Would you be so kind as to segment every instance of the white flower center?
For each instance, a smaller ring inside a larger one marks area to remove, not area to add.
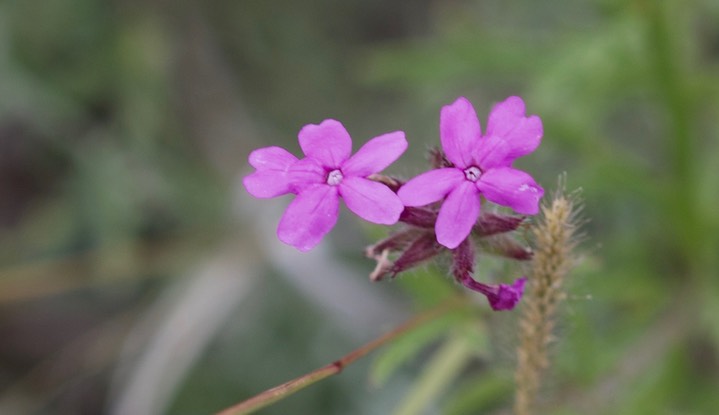
[[[330,171],[327,176],[327,180],[326,181],[328,185],[334,186],[338,185],[342,182],[343,178],[343,174],[342,173],[339,169],[335,169],[335,170]]]
[[[466,179],[470,181],[475,182],[479,179],[482,174],[481,170],[477,167],[476,166],[472,166],[464,170],[465,175]]]

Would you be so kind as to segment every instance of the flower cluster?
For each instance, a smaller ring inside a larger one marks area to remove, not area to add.
[[[521,278],[511,285],[490,285],[477,282],[472,278],[476,245],[483,243],[492,252],[521,260],[530,258],[531,252],[506,235],[521,225],[525,217],[481,212],[481,198],[512,209],[519,214],[532,215],[538,212],[543,190],[528,173],[511,167],[515,160],[534,151],[540,143],[543,132],[541,119],[534,115],[526,117],[523,99],[513,96],[500,103],[491,111],[484,135],[474,108],[466,98],[460,97],[453,103],[442,108],[440,119],[440,148],[431,152],[431,160],[434,168],[406,182],[379,173],[404,154],[408,144],[402,131],[391,132],[371,139],[352,156],[352,140],[343,125],[335,120],[326,120],[318,125],[311,124],[302,128],[298,136],[304,158],[298,158],[280,147],[266,147],[251,152],[249,162],[257,170],[242,181],[248,192],[257,198],[269,198],[287,194],[296,195],[280,220],[277,233],[280,240],[302,251],[308,251],[318,244],[337,222],[340,198],[353,213],[370,222],[387,225],[403,222],[405,227],[367,249],[367,255],[377,260],[377,267],[371,275],[373,280],[395,275],[447,251],[452,255],[452,274],[462,285],[485,295],[495,310],[512,309],[521,297],[525,279]],[[397,257],[390,262],[390,255]]]

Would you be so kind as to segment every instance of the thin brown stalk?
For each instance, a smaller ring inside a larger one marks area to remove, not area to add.
[[[576,201],[572,198],[565,196],[562,185],[554,196],[550,203],[542,207],[542,217],[540,223],[532,229],[536,245],[528,286],[524,296],[520,326],[519,343],[517,354],[518,365],[515,376],[516,384],[515,415],[531,415],[536,409],[538,392],[541,386],[541,374],[549,367],[548,346],[553,339],[552,334],[555,323],[555,314],[557,306],[566,297],[563,282],[574,261],[573,251],[576,245],[577,215]]]
[[[267,390],[244,401],[219,412],[215,415],[244,415],[249,414],[291,395],[323,379],[339,373],[347,366],[381,346],[438,317],[456,308],[464,303],[461,298],[453,298],[432,309],[420,314],[393,330],[353,351],[336,361],[304,375]]]

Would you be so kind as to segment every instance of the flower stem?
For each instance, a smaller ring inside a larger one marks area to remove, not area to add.
[[[215,415],[242,415],[249,414],[287,397],[304,388],[333,375],[340,373],[345,367],[381,346],[432,320],[437,318],[465,303],[462,297],[453,297],[434,308],[420,314],[393,330],[353,351],[336,361],[304,375],[267,390],[244,401],[220,411]]]

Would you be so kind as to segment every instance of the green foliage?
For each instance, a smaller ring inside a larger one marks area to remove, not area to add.
[[[446,407],[442,413],[449,415],[465,415],[489,412],[509,403],[514,389],[512,378],[505,373],[500,371],[483,371],[476,375],[463,381],[456,389],[453,393],[448,396]]]
[[[375,359],[370,374],[370,381],[377,386],[383,386],[393,374],[409,362],[416,361],[418,355],[426,350],[428,346],[447,336],[450,331],[455,332],[458,325],[467,327],[472,321],[472,316],[465,311],[460,311],[449,314],[422,326],[406,334],[386,347]],[[474,347],[487,341],[482,342],[484,331],[474,328],[469,330],[463,330],[462,334]]]
[[[398,282],[407,293],[409,293],[413,301],[418,305],[422,307],[428,307],[439,303],[456,292],[456,284],[450,277],[443,275],[440,267],[436,265],[429,265],[422,268],[417,268],[399,275],[396,278]]]
[[[438,397],[453,385],[456,378],[466,366],[475,352],[475,350],[465,337],[461,336],[449,336],[436,352],[430,357],[408,393],[403,398],[393,413],[397,415],[414,415],[423,413],[429,408],[433,407]]]

